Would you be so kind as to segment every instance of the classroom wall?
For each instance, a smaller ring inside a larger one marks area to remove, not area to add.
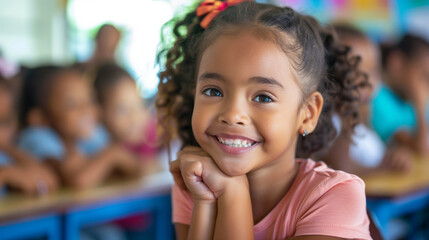
[[[105,20],[119,25],[123,33],[123,44],[119,51],[119,60],[133,75],[138,81],[144,97],[152,97],[156,92],[156,86],[158,82],[154,60],[160,32],[161,21],[164,22],[180,10],[187,11],[183,6],[191,4],[192,0],[129,0],[91,1],[61,0],[0,0],[0,51],[7,60],[30,66],[53,62],[58,63],[67,63],[86,60],[92,51],[92,35],[87,32],[94,32]],[[302,12],[313,15],[325,22],[329,22],[333,20],[346,20],[355,24],[377,41],[393,40],[406,31],[429,38],[429,1],[420,0],[272,0],[258,0],[258,2],[270,2],[278,4],[288,5]],[[75,20],[67,9],[75,3],[80,2],[77,19],[86,12],[98,11],[96,15],[85,22],[85,26],[77,24]],[[118,5],[114,10],[129,11],[128,18],[120,17],[116,18],[115,14],[109,12],[112,8],[101,7],[94,10],[94,6],[101,6],[101,4]],[[140,7],[131,7],[138,2]],[[143,17],[148,15],[152,22]]]
[[[65,62],[70,58],[67,49],[67,27],[63,1],[57,0],[0,0],[0,51],[4,57],[10,61],[18,62],[30,66],[38,64],[42,62]]]
[[[328,23],[333,21],[348,22],[355,25],[368,34],[376,41],[388,41],[396,39],[405,32],[411,32],[429,39],[429,5],[429,1],[425,0],[266,0],[276,4],[290,6],[299,11],[314,16],[323,22]]]

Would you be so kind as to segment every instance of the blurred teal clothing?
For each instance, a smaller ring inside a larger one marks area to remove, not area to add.
[[[19,147],[41,160],[46,159],[51,159],[62,160],[65,153],[65,147],[61,139],[55,131],[48,127],[30,127],[23,130],[18,139],[18,143]],[[84,155],[89,156],[97,153],[106,147],[110,141],[108,133],[102,126],[98,126],[89,139],[81,141],[75,144],[77,147]]]
[[[376,94],[373,100],[372,104],[372,108],[370,114],[370,122],[373,128],[378,134],[384,142],[388,142],[398,130],[405,130],[415,132],[417,122],[415,110],[411,104],[407,102],[402,99],[390,89],[386,86],[382,85],[379,90]]]

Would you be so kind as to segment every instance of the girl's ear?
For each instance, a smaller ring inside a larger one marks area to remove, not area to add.
[[[309,97],[306,100],[301,109],[301,113],[300,126],[298,130],[301,135],[304,134],[306,135],[312,132],[313,132],[317,125],[317,123],[323,107],[323,101],[324,103],[323,97],[320,92],[314,91],[316,92],[311,93]]]
[[[39,126],[46,125],[48,124],[44,113],[42,112],[40,108],[34,108],[29,111],[27,117],[28,124],[31,126]]]

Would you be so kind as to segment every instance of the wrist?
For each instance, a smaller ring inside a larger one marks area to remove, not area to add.
[[[188,234],[188,239],[213,239],[214,230],[215,228],[215,224],[217,213],[217,206],[216,201],[195,201],[194,206],[192,212],[192,217],[190,226]]]
[[[242,176],[234,177],[225,185],[224,191],[216,198],[229,198],[230,196],[235,197],[233,196],[249,195],[249,186],[246,174]]]
[[[194,206],[201,206],[212,207],[216,208],[217,204],[217,199],[200,199],[193,197],[194,201]]]

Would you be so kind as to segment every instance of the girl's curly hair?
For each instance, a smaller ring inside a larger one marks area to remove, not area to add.
[[[318,90],[324,98],[324,105],[316,128],[313,133],[305,137],[299,136],[296,152],[296,157],[307,157],[326,146],[337,134],[332,122],[332,114],[337,112],[343,120],[342,130],[352,130],[359,119],[358,109],[359,105],[359,88],[369,86],[366,75],[358,70],[359,58],[350,56],[348,47],[339,44],[332,29],[323,27],[312,17],[300,14],[290,8],[252,2],[244,2],[230,7],[217,15],[210,24],[207,29],[203,29],[200,25],[201,18],[196,16],[195,10],[189,13],[174,25],[173,33],[176,38],[172,47],[161,50],[158,56],[158,60],[165,58],[164,70],[159,74],[160,79],[156,104],[161,122],[171,136],[177,134],[182,141],[183,146],[198,145],[192,133],[191,119],[193,111],[197,69],[201,55],[221,34],[243,31],[247,29],[263,29],[270,33],[258,37],[267,38],[279,45],[291,61],[299,80],[304,101],[309,94]]]

